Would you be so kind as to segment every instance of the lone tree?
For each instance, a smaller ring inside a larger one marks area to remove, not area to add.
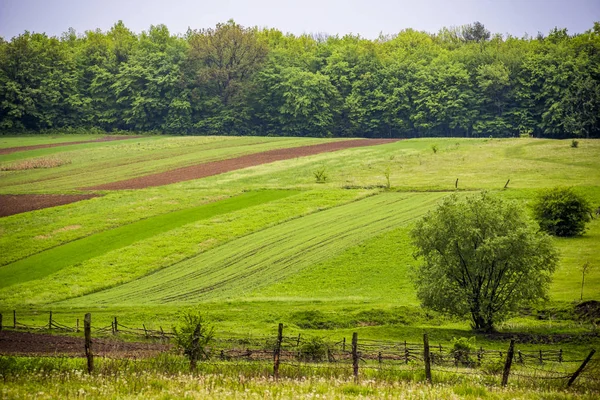
[[[529,222],[517,204],[493,197],[485,193],[461,199],[454,195],[445,199],[439,207],[422,218],[411,232],[413,242],[416,247],[415,257],[421,256],[424,262],[417,270],[414,278],[417,289],[417,294],[423,305],[434,310],[462,317],[470,316],[474,330],[493,331],[495,323],[506,317],[509,312],[538,300],[546,299],[548,286],[557,263],[558,255],[548,235],[539,231],[535,225]]]
[[[550,234],[563,237],[576,236],[583,234],[585,230],[585,224],[591,220],[592,212],[592,208],[587,199],[573,191],[573,189],[565,187],[558,187],[541,192],[538,196],[533,204],[533,209],[535,218],[539,224],[541,229]]]

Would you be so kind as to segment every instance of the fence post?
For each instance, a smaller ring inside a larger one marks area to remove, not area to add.
[[[540,364],[543,364],[543,354],[541,348],[539,351],[539,360]]]
[[[405,364],[408,364],[409,358],[409,351],[408,349],[406,339],[404,342],[404,354]]]
[[[503,372],[502,381],[502,386],[506,386],[507,384],[514,355],[514,343],[515,343],[514,339],[511,339],[504,368]]]
[[[283,323],[279,323],[278,328],[278,334],[276,343],[274,351],[274,367],[273,365],[274,376],[275,380],[278,380],[279,376],[280,353],[281,349],[282,337],[283,337],[282,332],[283,334]]]
[[[301,339],[301,335],[299,332],[297,340],[297,356],[299,360],[301,355],[301,350],[299,346],[300,344]]]
[[[346,344],[346,339],[344,336],[342,344],[342,351],[345,352]]]
[[[481,346],[478,352],[477,351],[478,366],[481,366],[482,361],[483,357],[483,349]]]
[[[358,335],[357,332],[353,332],[352,343],[352,353],[353,367],[353,371],[354,379],[355,383],[359,383],[358,382],[359,360],[357,344],[358,339]]]
[[[118,323],[116,315],[114,318],[114,332],[112,333],[117,334],[118,332]]]
[[[378,354],[378,361],[381,366],[382,363],[382,354],[380,351]]]
[[[49,318],[48,329],[51,330],[52,328],[52,311],[50,311],[49,314]]]
[[[143,328],[145,333],[145,338],[148,338],[148,335],[147,330],[145,326],[145,324],[143,324]]]
[[[92,373],[94,368],[92,351],[91,344],[92,346],[91,337],[91,313],[86,313],[84,319],[84,324],[85,346],[85,354],[87,359],[87,363],[88,373]]]
[[[563,361],[563,350],[561,349],[559,349],[558,360],[559,363],[562,363]]]
[[[16,311],[17,310],[13,310],[13,329],[16,329],[17,324]]]
[[[79,318],[77,318],[76,321],[76,333],[80,332],[79,331]]]
[[[3,327],[2,322],[3,318],[1,312],[0,315],[0,332],[2,331]]]
[[[520,364],[523,364],[523,359],[522,354],[520,350],[518,350],[518,360]]]
[[[566,387],[570,387],[581,373],[584,369],[595,353],[595,349],[592,349],[591,351],[583,362],[580,366],[573,374],[569,380]]]
[[[427,333],[424,333],[423,337],[424,347],[424,355],[425,369],[426,381],[431,384],[432,380],[431,373],[431,364],[430,353],[429,342]]]

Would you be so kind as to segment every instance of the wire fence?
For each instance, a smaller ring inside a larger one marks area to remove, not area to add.
[[[353,374],[358,379],[358,370],[379,372],[386,371],[413,372],[426,370],[427,380],[431,381],[431,370],[437,374],[480,375],[487,376],[509,375],[515,379],[557,381],[569,386],[577,379],[584,384],[600,385],[600,361],[592,360],[594,349],[585,359],[580,353],[558,349],[512,349],[513,345],[507,350],[490,349],[439,344],[429,346],[426,336],[423,342],[391,341],[353,338],[353,340],[325,341],[321,338],[304,336],[285,336],[281,334],[276,336],[248,337],[215,337],[205,350],[207,361],[236,363],[243,362],[269,361],[274,363],[275,376],[280,365],[290,368],[318,370],[343,371]],[[141,328],[123,325],[115,316],[108,326],[91,326],[91,333],[95,335],[125,335],[149,339],[169,340],[175,336],[173,332],[157,329],[149,329],[144,324]],[[51,312],[45,325],[29,325],[18,322],[14,312],[12,324],[2,326],[2,318],[0,314],[0,328],[27,331],[54,331],[76,333],[81,331],[78,319],[73,326],[56,321]],[[284,328],[280,324],[280,334]]]

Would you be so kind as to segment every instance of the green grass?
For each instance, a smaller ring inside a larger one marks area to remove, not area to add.
[[[550,187],[558,185],[591,187],[596,192],[600,191],[600,170],[598,161],[600,152],[600,140],[584,140],[580,148],[572,149],[567,141],[527,139],[445,139],[437,138],[409,140],[378,146],[348,149],[332,153],[294,159],[258,166],[222,175],[174,185],[178,188],[208,189],[218,184],[247,187],[322,187],[337,189],[344,187],[383,187],[386,183],[385,172],[389,166],[391,187],[396,190],[411,191],[453,190],[458,179],[458,190],[501,190],[510,178],[509,189],[529,190]],[[324,167],[329,178],[325,184],[316,183],[313,172]],[[439,143],[440,150],[434,154],[430,148],[431,143]],[[554,157],[554,162],[547,162],[549,157]]]
[[[68,266],[80,263],[108,252],[116,250],[134,243],[193,222],[279,199],[299,193],[296,191],[265,191],[261,192],[251,192],[229,199],[192,208],[169,213],[142,220],[67,243],[4,266],[0,270],[0,289],[12,285],[42,278],[56,272]]]
[[[253,206],[251,212],[242,209],[193,222],[106,253],[78,264],[72,265],[43,278],[11,286],[0,290],[0,305],[42,304],[84,294],[126,282],[158,269],[164,268],[234,239],[285,221],[361,198],[372,192],[364,191],[305,191],[293,196]]]
[[[520,202],[525,210],[539,189],[561,185],[571,186],[600,206],[600,140],[580,140],[580,147],[571,149],[569,141],[529,139],[455,139],[427,138],[286,160],[192,181],[138,191],[107,192],[104,197],[0,219],[0,265],[5,265],[66,244],[160,216],[165,216],[241,194],[246,190],[302,190],[298,195],[196,221],[98,255],[37,279],[0,288],[0,311],[6,313],[15,308],[26,321],[45,321],[48,317],[39,312],[50,310],[74,320],[89,311],[106,325],[114,314],[123,318],[126,324],[169,327],[184,303],[198,305],[219,330],[229,334],[259,334],[274,330],[281,321],[291,330],[338,337],[358,330],[361,337],[418,340],[426,329],[437,342],[471,334],[468,321],[449,319],[420,308],[408,278],[418,261],[413,259],[409,236],[411,221],[434,205],[435,201],[419,203],[418,199],[444,195],[437,191],[453,191],[457,180],[459,193],[487,189],[502,197]],[[52,170],[0,174],[0,193],[74,192],[78,187],[271,148],[317,143],[320,139],[205,137],[151,137],[137,140],[51,149],[55,157],[72,159],[72,164]],[[595,219],[583,237],[554,240],[562,255],[550,291],[551,303],[538,305],[530,314],[517,315],[498,326],[503,332],[577,335],[593,331],[591,325],[577,321],[569,314],[580,295],[580,266],[587,260],[594,266],[586,278],[584,300],[600,299],[600,219]],[[390,196],[407,197],[419,211],[411,214],[406,207],[395,213],[391,208],[360,205],[387,201]],[[579,343],[563,342],[584,352],[599,342],[592,338]],[[386,168],[390,168],[391,193],[383,193],[361,201],[353,202],[384,191]],[[326,183],[316,183],[313,172],[324,167],[329,178]],[[537,317],[538,310],[562,310],[557,317]],[[365,231],[360,223],[377,219],[378,214],[386,217]],[[161,278],[173,273],[173,283],[162,285]],[[19,145],[27,145],[30,138],[19,138]],[[219,289],[211,286],[222,284],[227,278],[229,283]],[[506,342],[490,341],[504,349]],[[188,279],[195,272],[206,276]],[[435,143],[439,149],[435,154],[430,147]],[[151,285],[163,287],[152,292]],[[502,189],[509,178],[508,189]],[[228,262],[237,255],[236,263]]]
[[[440,199],[444,194],[390,194],[383,194],[300,218],[233,241],[198,256],[159,271],[146,277],[101,293],[91,295],[75,300],[76,304],[140,304],[193,303],[203,300],[247,297],[252,292],[298,273],[309,266],[336,255],[351,246],[378,234],[415,220]]]
[[[270,399],[309,398],[343,399],[348,398],[377,399],[381,398],[406,399],[442,398],[447,399],[596,399],[598,394],[597,388],[590,389],[583,385],[575,385],[568,390],[564,390],[564,381],[519,378],[514,375],[506,388],[499,385],[500,376],[471,371],[433,372],[434,385],[425,384],[423,370],[414,366],[394,369],[378,368],[366,369],[362,364],[359,374],[359,382],[353,382],[350,365],[282,365],[278,382],[271,377],[272,363],[258,362],[225,363],[221,362],[199,363],[197,374],[190,373],[187,364],[182,356],[162,355],[151,359],[129,360],[95,359],[97,372],[90,375],[83,373],[85,360],[11,357],[0,357],[0,365],[5,370],[2,392],[6,398],[107,398],[188,398],[243,399],[266,398]]]
[[[237,157],[243,155],[276,149],[309,145],[323,142],[323,140],[307,138],[219,137],[145,137],[125,141],[93,143],[34,150],[0,156],[0,165],[9,164],[14,161],[51,155],[61,159],[68,160],[70,164],[55,168],[22,171],[0,172],[0,193],[59,193],[85,187],[122,180],[191,165]]]
[[[0,148],[9,148],[27,146],[72,142],[81,141],[97,140],[107,135],[90,134],[46,135],[41,135],[36,135],[3,136],[0,136]]]

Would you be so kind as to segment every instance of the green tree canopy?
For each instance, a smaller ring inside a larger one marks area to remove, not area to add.
[[[542,230],[550,234],[558,236],[577,236],[583,234],[585,230],[585,224],[591,220],[592,208],[586,198],[574,192],[573,189],[564,187],[557,187],[541,192],[537,197],[533,205],[534,215]]]
[[[462,317],[470,317],[474,330],[491,331],[496,323],[502,320],[512,311],[546,297],[548,286],[558,261],[558,255],[552,244],[550,237],[538,231],[534,224],[530,223],[518,204],[501,200],[486,193],[463,198],[454,195],[447,198],[435,210],[430,212],[418,222],[412,232],[412,240],[417,249],[415,253],[423,262],[414,275],[417,294],[423,305],[432,309]]]

